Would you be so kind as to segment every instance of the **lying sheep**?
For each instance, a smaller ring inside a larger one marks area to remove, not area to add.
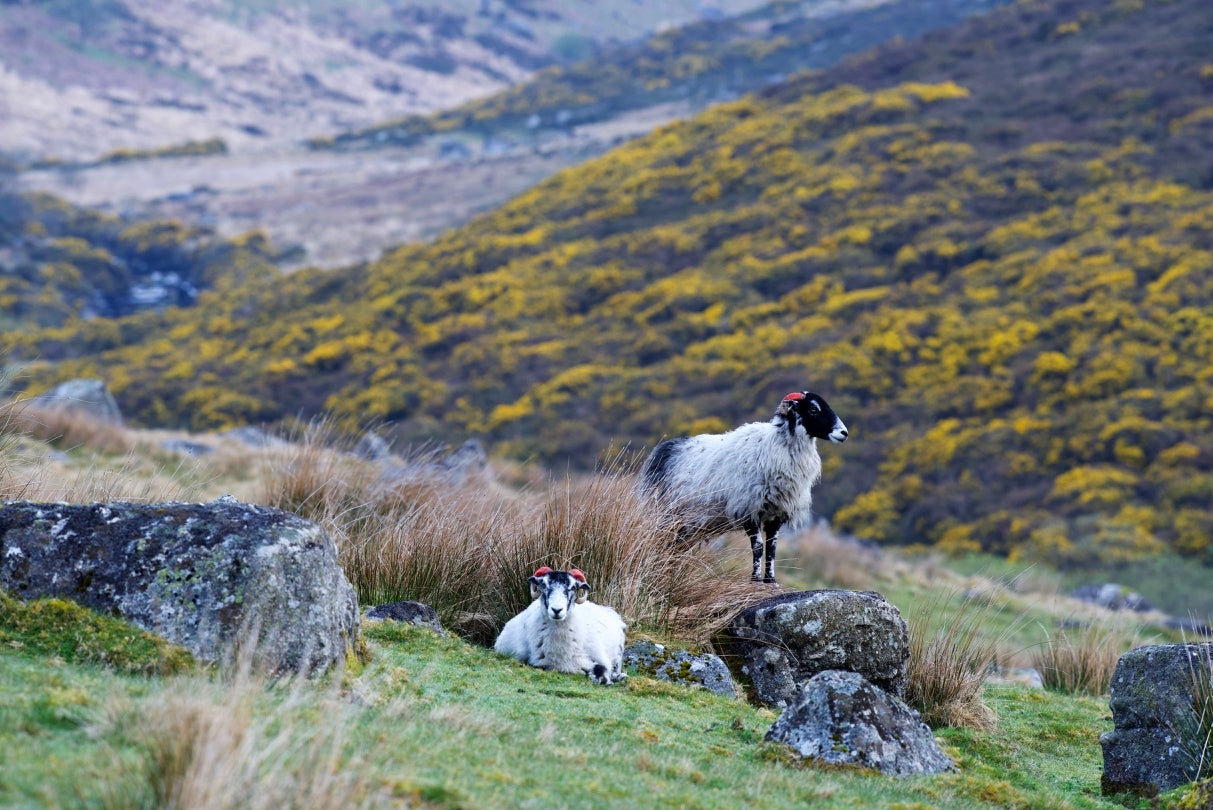
[[[583,673],[599,684],[612,684],[625,678],[622,663],[626,626],[615,609],[588,601],[589,586],[583,573],[576,569],[561,571],[542,566],[529,579],[533,601],[527,608],[507,622],[493,646],[497,652],[510,655],[534,667],[571,673]]]
[[[786,394],[771,421],[750,423],[723,434],[704,434],[667,440],[658,444],[646,460],[642,473],[642,487],[659,498],[683,522],[683,540],[707,539],[734,529],[744,530],[750,539],[753,557],[752,580],[773,584],[777,532],[787,523],[796,528],[808,522],[811,504],[811,489],[821,475],[821,461],[817,448],[818,437],[839,444],[847,439],[848,430],[822,397],[806,391]],[[759,533],[765,534],[765,570],[762,566],[764,546]]]

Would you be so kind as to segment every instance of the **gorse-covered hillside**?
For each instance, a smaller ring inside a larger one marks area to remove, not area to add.
[[[825,476],[814,505],[840,529],[880,540],[1040,556],[1064,564],[1125,559],[1166,549],[1213,561],[1213,174],[1213,7],[1204,0],[1040,0],[1021,2],[920,42],[905,42],[669,127],[551,180],[462,229],[345,271],[255,280],[237,294],[203,294],[196,309],[85,323],[15,338],[10,358],[28,363],[23,380],[34,390],[71,376],[102,375],[133,419],[208,429],[327,411],[351,422],[390,421],[399,440],[485,436],[499,453],[589,468],[611,444],[640,448],[673,433],[721,429],[768,416],[784,392],[807,387],[824,395],[852,430],[846,446],[824,448]]]

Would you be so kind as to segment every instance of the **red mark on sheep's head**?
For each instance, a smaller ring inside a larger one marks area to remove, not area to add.
[[[572,569],[568,571],[569,575],[578,581],[584,583],[586,582],[586,578],[583,572],[578,569]]]
[[[552,572],[553,570],[551,567],[543,566],[536,570],[533,575],[536,578],[544,576]]]
[[[803,393],[799,392],[793,392],[788,394],[783,398],[782,402],[789,402],[802,400],[806,397]]]

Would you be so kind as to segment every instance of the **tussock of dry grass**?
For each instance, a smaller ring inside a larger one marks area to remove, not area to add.
[[[926,600],[908,619],[910,635],[909,646],[907,702],[921,713],[925,722],[933,727],[948,726],[978,730],[993,730],[998,716],[984,703],[982,692],[986,676],[999,655],[999,638],[983,635],[982,630],[986,613],[992,609],[990,601],[965,599],[957,610],[948,615],[943,609],[944,596]]]
[[[406,474],[384,479],[376,468],[351,456],[323,425],[279,453],[263,474],[262,502],[299,513],[324,525],[337,540],[342,565],[364,604],[413,599],[434,606],[445,625],[481,642],[490,642],[503,624],[529,602],[527,578],[540,565],[585,570],[596,601],[614,606],[631,626],[700,644],[736,610],[770,595],[735,575],[710,549],[676,548],[674,529],[663,521],[661,512],[637,493],[632,474],[614,470],[549,485],[536,492],[518,492],[477,480],[455,483],[445,471],[422,463]]]
[[[174,478],[159,471],[141,469],[141,460],[132,457],[117,469],[92,466],[83,468],[45,462],[29,468],[15,467],[5,481],[0,481],[0,500],[61,501],[80,503],[120,501],[146,502],[189,501],[189,492]]]
[[[1205,647],[1202,660],[1192,662],[1189,675],[1192,701],[1192,711],[1185,728],[1179,728],[1182,749],[1193,765],[1194,780],[1213,779],[1213,651]]]
[[[271,717],[253,711],[273,689],[244,673],[225,683],[195,678],[183,679],[162,692],[138,703],[115,697],[103,711],[96,733],[105,734],[117,729],[128,739],[138,741],[142,754],[134,763],[125,762],[107,793],[106,807],[144,806],[182,810],[252,810],[286,808],[372,807],[374,797],[346,753],[349,710],[334,695],[320,698],[302,686],[291,687]]]
[[[1046,634],[1046,640],[1032,653],[1032,664],[1040,673],[1046,688],[1073,694],[1084,694],[1099,696],[1108,694],[1111,680],[1116,664],[1123,653],[1140,645],[1141,639],[1135,635],[1130,635],[1118,626],[1109,622],[1091,622],[1072,628],[1063,628],[1054,636]]]

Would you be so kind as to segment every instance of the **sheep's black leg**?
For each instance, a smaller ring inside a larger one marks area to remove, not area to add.
[[[759,533],[759,525],[755,522],[746,521],[743,527],[749,537],[751,544],[753,558],[752,581],[758,582],[762,581],[760,576],[763,552],[763,545]]]
[[[766,560],[763,583],[775,584],[774,567],[777,534],[782,524],[778,519],[764,522],[763,529],[765,536],[765,554]]]

